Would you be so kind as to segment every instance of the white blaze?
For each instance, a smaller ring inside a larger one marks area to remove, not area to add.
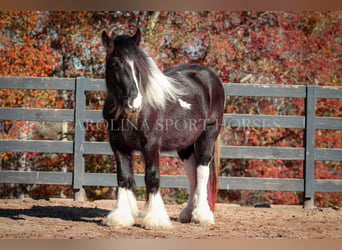
[[[131,68],[133,79],[138,92],[137,96],[133,101],[133,107],[137,109],[141,107],[142,103],[142,96],[140,92],[138,81],[136,77],[135,71],[134,68],[134,64],[132,60],[127,60],[127,62]]]

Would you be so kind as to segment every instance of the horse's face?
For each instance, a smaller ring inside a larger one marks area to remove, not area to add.
[[[142,106],[142,97],[139,88],[140,75],[135,66],[133,60],[135,51],[136,51],[140,41],[140,31],[138,30],[136,34],[132,37],[125,35],[118,36],[113,39],[107,35],[107,34],[104,30],[102,34],[102,41],[107,53],[106,60],[106,79],[107,89],[110,94],[114,95],[118,105],[122,106],[126,112],[131,113],[138,112]]]

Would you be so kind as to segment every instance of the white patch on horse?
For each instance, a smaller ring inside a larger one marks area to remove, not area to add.
[[[142,103],[142,96],[140,92],[139,85],[135,72],[134,67],[134,62],[131,60],[128,59],[126,60],[129,65],[131,69],[134,82],[138,92],[137,97],[133,100],[133,104],[132,104],[134,108],[139,109],[141,107]]]
[[[211,210],[210,209],[207,198],[208,196],[207,191],[207,187],[209,176],[209,165],[207,166],[199,165],[197,168],[197,185],[194,197],[194,209],[192,213],[192,219],[195,223],[206,224],[214,224],[214,216]]]
[[[124,188],[119,187],[118,192],[118,198],[116,203],[112,211],[108,214],[106,218],[103,222],[103,224],[110,226],[116,227],[116,228],[132,226],[135,222],[134,216],[135,218],[138,214],[138,208],[136,202],[136,200],[132,191]]]
[[[144,218],[142,222],[142,226],[147,229],[168,229],[172,227],[172,225],[169,217],[165,209],[165,207],[161,196],[159,191],[155,194],[149,194],[149,198],[145,205],[144,212]]]
[[[187,103],[188,102],[181,100],[183,99],[178,99],[180,106],[186,109],[191,109],[191,104]]]
[[[134,217],[138,217],[139,213],[139,212],[136,199],[134,193],[133,194],[132,190],[127,190],[127,194],[130,207],[132,216]]]

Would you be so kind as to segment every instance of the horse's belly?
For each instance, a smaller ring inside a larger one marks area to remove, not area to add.
[[[168,127],[164,128],[162,139],[162,151],[180,150],[184,149],[188,147],[194,143],[203,131],[205,124],[200,124],[193,121],[184,119],[182,120],[175,120],[173,125]]]

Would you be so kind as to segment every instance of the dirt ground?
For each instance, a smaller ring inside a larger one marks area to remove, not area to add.
[[[114,200],[101,200],[93,202],[76,202],[70,199],[37,200],[29,199],[17,200],[10,200],[0,200],[0,239],[111,239],[149,239],[153,238],[166,239],[266,239],[272,238],[299,239],[342,239],[342,209],[336,208],[326,208],[304,209],[299,206],[274,206],[267,208],[244,207],[226,204],[217,204],[216,208],[215,219],[216,224],[212,226],[202,226],[194,223],[183,224],[178,221],[178,216],[184,205],[167,205],[166,207],[174,228],[170,230],[146,230],[141,227],[141,218],[137,218],[136,223],[132,228],[117,229],[101,225],[101,221],[112,208],[114,204]],[[143,209],[143,202],[138,202],[139,209]]]

